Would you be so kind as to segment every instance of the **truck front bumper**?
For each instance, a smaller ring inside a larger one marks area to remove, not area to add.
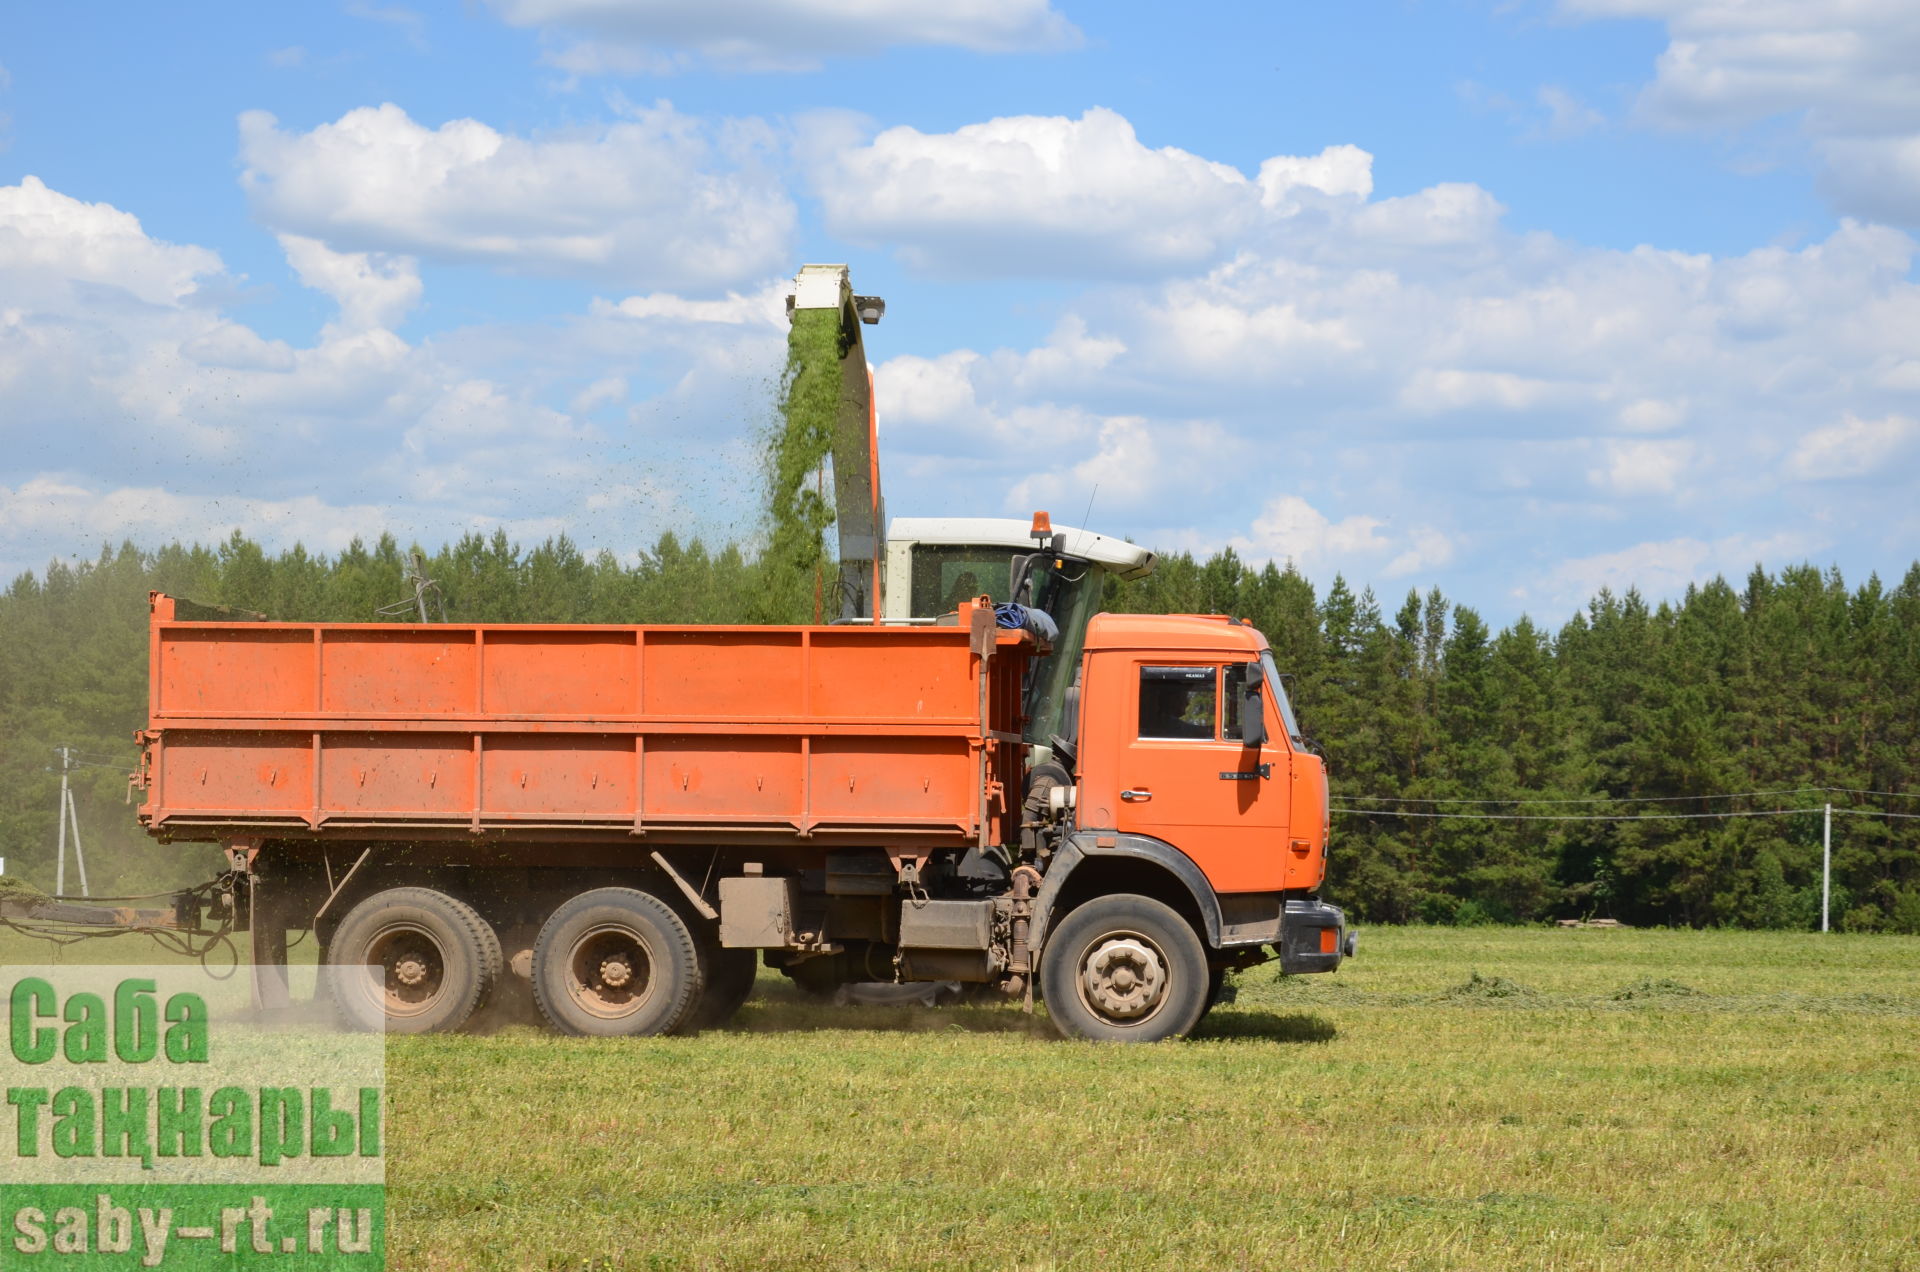
[[[1282,939],[1278,947],[1282,973],[1287,975],[1335,971],[1346,957],[1353,956],[1357,943],[1357,933],[1347,929],[1343,911],[1336,907],[1317,900],[1291,899],[1285,902],[1282,925]]]

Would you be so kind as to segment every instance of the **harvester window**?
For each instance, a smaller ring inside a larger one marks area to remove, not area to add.
[[[915,616],[929,617],[952,612],[961,604],[983,594],[990,595],[997,604],[1007,599],[1012,550],[986,547],[920,545],[913,549],[910,588],[911,611]]]
[[[1215,740],[1216,734],[1218,667],[1187,667],[1143,666],[1141,670],[1138,736],[1143,739]]]

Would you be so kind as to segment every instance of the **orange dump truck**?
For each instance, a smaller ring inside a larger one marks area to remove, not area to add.
[[[1287,972],[1332,971],[1352,949],[1341,912],[1316,898],[1325,875],[1328,810],[1324,765],[1303,747],[1267,644],[1255,629],[1224,618],[1098,615],[1088,626],[1076,690],[1050,759],[1029,769],[1021,719],[1023,682],[1042,636],[1000,626],[990,605],[968,604],[943,626],[752,627],[321,624],[189,620],[171,597],[152,601],[149,727],[142,733],[140,821],[161,840],[219,842],[232,866],[214,900],[252,938],[255,967],[284,966],[288,930],[313,930],[327,964],[368,969],[335,987],[346,1014],[399,1032],[458,1028],[510,973],[526,978],[546,1019],[566,1033],[647,1035],[722,1023],[750,993],[760,958],[812,991],[868,980],[984,983],[1044,1003],[1065,1034],[1146,1041],[1184,1034],[1204,1015],[1226,970],[1278,958]],[[260,991],[270,1003],[285,985],[269,973]]]

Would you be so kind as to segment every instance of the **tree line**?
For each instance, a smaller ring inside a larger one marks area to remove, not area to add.
[[[1495,633],[1476,612],[1430,589],[1389,605],[1336,577],[1323,593],[1292,567],[1251,568],[1228,549],[1203,560],[1176,554],[1147,580],[1110,584],[1106,607],[1121,612],[1231,612],[1257,625],[1271,641],[1305,731],[1329,760],[1335,806],[1331,897],[1365,921],[1506,922],[1606,916],[1637,924],[1805,929],[1818,923],[1822,804],[1835,803],[1833,920],[1844,929],[1920,932],[1920,821],[1847,814],[1847,809],[1920,813],[1920,759],[1920,562],[1892,589],[1873,578],[1850,590],[1837,570],[1756,568],[1740,588],[1716,578],[1671,603],[1603,592],[1556,632],[1523,618]],[[389,535],[326,557],[297,547],[275,555],[238,533],[220,545],[104,549],[96,559],[21,575],[0,596],[0,850],[10,874],[52,888],[60,746],[73,747],[85,765],[71,773],[95,893],[145,892],[203,879],[217,866],[204,845],[156,845],[137,830],[125,789],[146,707],[146,594],[153,590],[298,621],[369,621],[411,595],[405,552]],[[668,535],[630,559],[584,554],[564,537],[527,548],[472,533],[425,559],[451,621],[686,623],[807,621],[812,591],[794,586],[791,565]]]
[[[1369,920],[1463,922],[1606,916],[1637,924],[1803,929],[1818,925],[1823,803],[1835,803],[1832,915],[1839,928],[1920,932],[1920,821],[1847,814],[1849,809],[1920,813],[1920,562],[1891,590],[1875,578],[1850,591],[1838,571],[1799,565],[1772,574],[1757,566],[1739,589],[1718,577],[1669,604],[1603,591],[1556,633],[1524,617],[1496,634],[1470,607],[1452,604],[1437,590],[1410,593],[1392,610],[1337,577],[1322,596],[1294,569],[1250,569],[1227,550],[1203,562],[1184,555],[1108,598],[1108,608],[1153,612],[1232,612],[1266,632],[1308,733],[1329,760],[1335,808],[1332,892]]]

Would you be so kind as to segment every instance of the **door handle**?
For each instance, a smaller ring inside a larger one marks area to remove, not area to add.
[[[1219,780],[1243,780],[1270,779],[1272,775],[1272,763],[1260,763],[1250,770],[1232,771],[1222,771],[1219,775]]]
[[[1151,791],[1142,789],[1130,789],[1121,791],[1120,798],[1125,802],[1146,802],[1152,798]]]

